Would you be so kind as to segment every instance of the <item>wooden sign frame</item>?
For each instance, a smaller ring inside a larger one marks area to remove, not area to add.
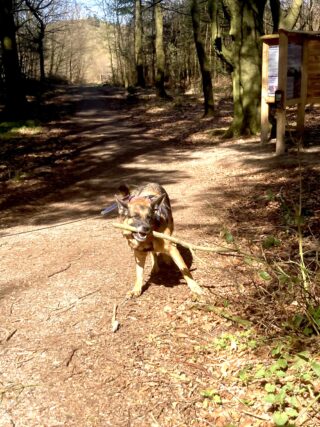
[[[269,121],[269,110],[271,106],[276,109],[277,130],[276,135],[276,154],[279,155],[284,153],[286,149],[285,138],[286,116],[286,106],[298,105],[297,114],[297,131],[302,134],[304,129],[305,113],[305,105],[311,103],[320,103],[320,33],[313,32],[291,31],[280,29],[278,34],[267,35],[262,37],[263,46],[262,49],[262,77],[261,100],[261,142],[266,143],[268,140],[270,126]],[[276,103],[275,94],[276,90],[281,100]]]

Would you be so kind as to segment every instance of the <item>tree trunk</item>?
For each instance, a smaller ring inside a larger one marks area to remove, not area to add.
[[[218,31],[214,34],[216,46],[220,46],[220,51],[218,52],[232,68],[233,97],[234,113],[233,121],[229,129],[226,134],[226,137],[245,135],[254,135],[260,131],[260,104],[261,82],[261,42],[260,38],[263,34],[263,16],[266,0],[223,0],[224,7],[230,21],[230,29],[229,33],[232,41],[230,48],[225,47]],[[217,18],[216,14],[213,19]]]
[[[303,2],[303,0],[293,0],[290,8],[286,16],[283,15],[283,13],[280,13],[280,18],[279,27],[285,29],[289,30],[293,29],[297,21],[300,14]]]
[[[42,23],[41,22],[40,29],[40,30],[38,38],[38,46],[39,58],[40,76],[40,80],[43,81],[45,80],[45,69],[44,50],[44,45],[45,29],[45,25]]]
[[[142,47],[142,21],[141,4],[141,0],[135,0],[135,54],[136,76],[136,85],[145,88],[145,81],[143,64]]]
[[[5,88],[5,107],[8,114],[12,116],[16,116],[23,115],[26,105],[26,101],[18,57],[16,39],[16,31],[13,13],[13,4],[12,0],[0,0],[0,35],[1,39],[2,63],[4,72]]]
[[[213,92],[210,67],[205,50],[203,40],[202,42],[200,27],[200,15],[197,0],[192,0],[191,9],[191,14],[193,27],[193,31],[197,54],[201,71],[203,92],[204,96],[204,102],[205,116],[212,115],[214,111],[214,107]]]
[[[270,0],[270,6],[272,18],[273,26],[273,33],[277,33],[278,32],[280,19],[281,9],[280,0]]]
[[[31,1],[27,0],[26,0],[26,4],[30,11],[32,13],[38,24],[39,30],[38,28],[38,33],[35,38],[36,42],[38,46],[39,61],[40,81],[44,81],[45,79],[44,50],[44,42],[46,26],[44,19],[41,13],[41,9],[37,9]]]
[[[165,80],[165,55],[163,41],[163,15],[160,2],[157,0],[153,0],[154,7],[155,25],[155,44],[156,64],[155,83],[158,95],[163,98],[169,98],[165,90],[164,84]]]

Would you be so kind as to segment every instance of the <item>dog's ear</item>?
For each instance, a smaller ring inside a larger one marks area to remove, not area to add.
[[[119,194],[124,198],[131,195],[137,188],[137,186],[133,184],[122,183],[118,188],[118,193],[116,194]]]
[[[163,194],[162,194],[154,200],[151,203],[151,207],[154,209],[159,207],[164,199],[166,195],[164,192]]]
[[[130,188],[128,184],[121,184],[118,189],[118,193],[122,194],[120,195],[124,197],[125,197],[129,195],[130,193]]]
[[[115,195],[115,197],[118,207],[118,211],[119,215],[127,216],[128,214],[128,203],[120,198],[118,197],[120,196]]]

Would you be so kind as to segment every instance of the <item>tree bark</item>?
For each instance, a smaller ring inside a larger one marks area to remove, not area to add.
[[[142,39],[143,37],[142,24],[141,1],[142,0],[135,0],[135,54],[136,76],[136,85],[145,88],[145,82],[143,62],[142,48],[143,44]]]
[[[263,16],[266,0],[223,0],[224,13],[229,22],[230,27],[229,38],[231,41],[230,47],[225,47],[223,38],[218,30],[214,35],[216,48],[218,45],[218,53],[232,68],[233,97],[234,113],[233,121],[225,136],[230,137],[244,135],[254,135],[260,131],[260,103],[261,81],[261,42],[260,38],[263,34]],[[217,20],[217,14],[211,18]]]
[[[205,50],[203,41],[201,36],[200,25],[200,16],[198,4],[198,0],[192,0],[191,9],[191,14],[193,27],[193,31],[196,49],[200,67],[202,79],[202,83],[204,98],[204,102],[205,116],[209,116],[214,113],[214,109],[213,90],[212,86],[211,73],[209,64]]]
[[[45,68],[44,49],[45,27],[45,26],[42,22],[40,25],[40,29],[38,39],[38,44],[39,60],[40,76],[40,80],[43,81],[45,80]]]
[[[281,9],[280,0],[270,0],[270,8],[272,17],[273,25],[273,33],[277,33],[278,32],[280,19]]]
[[[283,13],[280,13],[280,17],[279,28],[287,29],[288,30],[292,30],[294,27],[299,17],[301,10],[303,2],[303,0],[293,0],[290,8],[286,16],[285,17]]]
[[[2,63],[4,72],[5,88],[5,109],[8,114],[13,117],[19,116],[24,114],[26,104],[26,100],[18,56],[16,40],[16,29],[14,21],[13,8],[13,4],[12,0],[0,0],[0,32],[2,56]]]
[[[163,14],[159,0],[153,0],[155,21],[155,45],[156,63],[155,84],[157,91],[158,96],[162,98],[168,98],[164,85],[165,79],[165,56],[163,40]]]
[[[294,27],[299,17],[303,3],[303,0],[293,0],[291,6],[288,10],[286,16],[281,9],[281,5],[280,0],[270,0],[270,6],[273,22],[273,32],[275,33],[281,28],[288,30],[292,30]]]

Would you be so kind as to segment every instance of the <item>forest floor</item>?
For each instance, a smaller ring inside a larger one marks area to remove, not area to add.
[[[145,427],[212,426],[216,427],[292,425],[319,426],[320,372],[319,343],[320,313],[317,306],[320,195],[319,130],[319,110],[313,107],[308,113],[306,146],[299,154],[293,143],[285,156],[275,157],[273,142],[261,146],[258,138],[225,140],[221,136],[231,122],[232,101],[217,93],[216,116],[203,119],[201,102],[193,96],[181,96],[172,101],[158,101],[149,90],[127,96],[124,90],[102,87],[66,87],[54,90],[43,102],[39,123],[31,121],[24,126],[1,123],[0,266],[0,427],[115,426]],[[206,302],[194,300],[179,274],[173,267],[151,278],[148,264],[144,291],[140,298],[124,300],[134,280],[134,259],[120,232],[111,225],[116,216],[102,217],[99,212],[114,201],[113,195],[122,180],[136,183],[156,181],[163,185],[171,197],[175,221],[175,235],[194,244],[237,248],[235,255],[183,251],[195,278],[207,291]],[[304,310],[305,294],[302,290],[303,277],[308,286],[314,307],[313,312]],[[120,329],[112,333],[111,322],[115,303]],[[300,227],[304,256],[302,266],[297,235]],[[300,193],[302,212],[298,216]]]

